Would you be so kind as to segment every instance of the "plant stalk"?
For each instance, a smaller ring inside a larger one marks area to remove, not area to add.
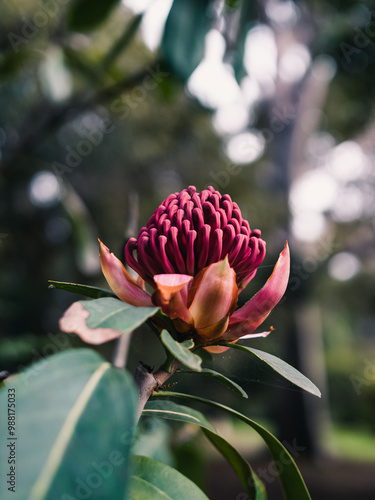
[[[138,409],[136,419],[137,423],[148,400],[154,391],[160,388],[175,372],[179,366],[179,361],[175,359],[172,363],[170,369],[170,373],[163,368],[159,369],[153,374],[150,367],[140,362],[137,368],[134,379],[138,389],[139,399]]]
[[[127,355],[131,339],[132,333],[125,335],[121,335],[117,341],[116,347],[113,359],[113,365],[118,368],[124,369],[126,365]]]

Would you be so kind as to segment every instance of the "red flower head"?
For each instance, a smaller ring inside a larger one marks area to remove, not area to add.
[[[197,194],[195,187],[191,186],[181,192],[170,195],[156,210],[145,227],[141,229],[137,239],[131,237],[125,248],[125,262],[139,274],[137,282],[132,278],[119,260],[100,241],[100,253],[103,272],[110,286],[120,299],[135,306],[150,306],[157,305],[173,320],[177,330],[205,344],[215,341],[234,341],[246,335],[264,336],[268,333],[251,334],[266,318],[284,294],[289,276],[289,250],[287,244],[280,256],[271,277],[260,291],[240,309],[236,310],[238,295],[254,277],[265,256],[265,245],[259,230],[251,230],[248,222],[242,218],[239,207],[227,194],[223,196],[211,186]],[[145,290],[145,281],[154,289],[152,296]],[[217,346],[209,349],[216,353],[227,348]]]
[[[265,242],[260,238],[261,232],[257,230],[251,230],[248,222],[242,218],[240,209],[228,194],[222,195],[211,187],[197,194],[195,187],[191,186],[181,192],[169,195],[150,218],[146,227],[142,228],[137,239],[131,238],[125,248],[125,260],[142,278],[153,286],[155,274],[186,274],[195,276],[204,268],[228,256],[229,264],[236,274],[236,283],[241,291],[254,276],[258,267],[265,257]],[[137,253],[137,259],[133,256]]]

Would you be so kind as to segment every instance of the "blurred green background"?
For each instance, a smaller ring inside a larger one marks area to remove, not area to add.
[[[294,452],[314,499],[375,498],[375,240],[374,236],[375,152],[375,2],[311,2],[284,0],[243,1],[195,0],[108,1],[24,0],[0,4],[0,336],[0,369],[14,373],[43,356],[80,344],[76,338],[58,334],[58,318],[77,297],[62,291],[48,289],[48,279],[106,286],[99,267],[97,237],[121,258],[126,239],[137,232],[167,195],[193,184],[200,190],[210,185],[235,199],[252,228],[260,228],[267,243],[267,258],[241,298],[243,302],[264,284],[287,238],[292,252],[291,278],[285,298],[266,322],[276,328],[270,338],[251,343],[290,362],[316,383],[324,394],[321,401],[305,395],[238,352],[217,355],[211,364],[242,383],[250,397],[241,401],[232,393],[197,375],[174,376],[178,389],[208,395],[266,423]],[[245,499],[237,480],[208,445],[204,447],[192,430],[166,427],[156,420],[145,424],[137,446],[144,452],[176,464],[206,488],[211,499]],[[273,499],[280,496],[269,457],[248,431],[225,420],[216,424],[254,462]],[[156,366],[162,359],[162,350],[147,328],[134,334],[128,368],[133,371],[139,360]],[[115,345],[111,343],[99,349],[110,359]]]

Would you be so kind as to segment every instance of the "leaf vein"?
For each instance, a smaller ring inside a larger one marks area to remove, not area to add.
[[[91,376],[77,400],[71,409],[59,433],[48,457],[45,465],[35,483],[30,496],[30,500],[41,500],[46,497],[62,459],[74,432],[75,426],[83,412],[86,405],[103,375],[110,367],[111,363],[102,363]]]

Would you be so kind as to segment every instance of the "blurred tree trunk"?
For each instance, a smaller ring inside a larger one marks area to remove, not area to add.
[[[311,302],[308,289],[313,285],[312,280],[307,279],[312,273],[304,272],[303,261],[306,256],[302,246],[293,245],[293,237],[290,232],[290,221],[286,221],[286,232],[292,244],[291,275],[294,285],[287,290],[285,305],[287,316],[284,326],[287,337],[283,355],[288,362],[312,380],[322,390],[322,400],[298,390],[283,391],[276,402],[276,417],[279,427],[279,435],[284,442],[292,446],[307,447],[302,456],[309,455],[316,458],[323,454],[322,441],[325,429],[328,425],[327,394],[325,379],[325,368],[319,307]],[[307,139],[315,132],[318,125],[330,77],[330,68],[319,62],[313,64],[309,73],[302,82],[292,83],[278,82],[272,113],[283,114],[285,127],[274,135],[272,146],[272,153],[276,167],[276,183],[279,197],[283,204],[288,204],[288,196],[293,180],[310,167],[305,159]]]

